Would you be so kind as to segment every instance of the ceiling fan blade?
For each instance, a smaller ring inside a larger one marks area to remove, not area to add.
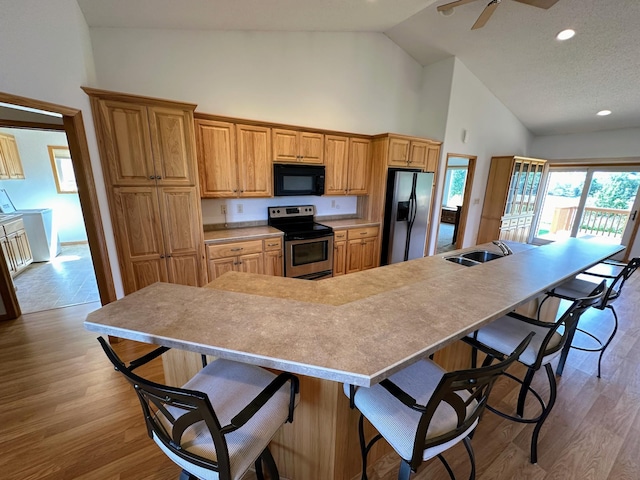
[[[437,7],[437,11],[442,11],[449,10],[462,5],[476,1],[477,0],[459,0],[453,2],[442,5]]]
[[[501,0],[492,0],[485,8],[472,27],[471,30],[482,28],[487,22],[490,18],[499,4],[500,4]]]
[[[545,9],[548,9],[557,3],[560,0],[515,0],[515,1],[532,6]]]

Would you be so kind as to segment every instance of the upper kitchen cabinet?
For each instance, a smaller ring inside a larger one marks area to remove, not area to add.
[[[275,128],[272,130],[273,146],[273,162],[278,163],[294,163],[323,164],[324,160],[323,156],[324,150],[324,135],[320,133],[307,132]]]
[[[124,290],[128,294],[155,282],[162,281],[202,287],[206,282],[206,271],[199,188],[196,179],[196,164],[193,111],[196,105],[187,104],[85,88],[86,93],[90,96],[109,201],[111,218],[114,227],[116,246]]]
[[[239,196],[246,197],[272,197],[273,185],[273,168],[269,158],[269,153],[271,149],[271,129],[266,127],[246,125],[236,125],[237,141],[238,167],[238,176]]]
[[[477,241],[478,244],[500,239],[527,242],[532,224],[539,204],[538,194],[546,160],[510,156],[508,157],[493,157],[491,163]]]
[[[198,118],[195,122],[201,197],[208,198],[272,197],[272,164],[270,159],[271,145],[271,129],[267,127],[235,124],[229,122]]]
[[[102,99],[93,102],[100,115],[104,136],[110,140],[104,144],[111,181],[115,185],[141,185],[194,186],[196,181],[195,166],[192,161],[195,156],[193,146],[193,114],[191,109],[187,108],[134,104],[125,101]]]
[[[416,168],[429,172],[436,172],[440,151],[440,143],[419,139],[415,139],[410,137],[390,136],[389,138],[388,159],[387,166],[398,167]]]
[[[9,134],[0,133],[0,179],[24,179],[25,176],[16,141],[14,136]]]
[[[361,138],[331,135],[325,135],[325,158],[326,170],[325,195],[368,195],[368,181],[371,140]]]

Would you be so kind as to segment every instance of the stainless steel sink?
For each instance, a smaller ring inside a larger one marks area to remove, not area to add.
[[[460,257],[478,262],[483,263],[503,257],[505,255],[498,254],[490,251],[482,250],[473,251],[461,254]]]
[[[467,266],[472,266],[477,265],[480,263],[479,262],[458,256],[454,256],[450,257],[445,257],[445,260],[462,265]]]

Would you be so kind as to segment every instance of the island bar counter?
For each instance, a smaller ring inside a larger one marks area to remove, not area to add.
[[[312,385],[306,395],[320,396],[303,418],[312,417],[318,429],[309,427],[303,439],[298,431],[288,434],[286,425],[283,436],[290,438],[276,446],[274,453],[283,477],[293,480],[330,479],[349,479],[360,469],[354,419],[337,381],[366,387],[378,382],[404,367],[432,353],[536,297],[546,290],[620,251],[623,247],[576,239],[568,240],[526,250],[475,267],[464,267],[434,256],[372,270],[372,278],[388,271],[389,289],[375,279],[371,297],[354,294],[351,302],[345,283],[350,276],[338,277],[317,282],[321,290],[341,289],[332,298],[345,298],[332,304],[305,302],[300,299],[271,296],[286,278],[248,276],[235,286],[257,294],[233,292],[215,288],[201,288],[167,284],[154,284],[91,313],[85,323],[86,328],[96,332],[288,371],[324,381]],[[393,272],[401,276],[403,269],[413,269],[409,280],[394,283]],[[368,290],[366,271],[352,276]],[[273,288],[260,291],[267,278],[273,282]],[[303,380],[300,409],[305,403],[305,384]],[[330,417],[323,422],[324,413]]]

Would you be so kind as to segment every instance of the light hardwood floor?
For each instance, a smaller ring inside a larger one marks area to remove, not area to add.
[[[26,315],[15,321],[0,323],[0,478],[4,480],[23,479],[148,480],[178,479],[179,469],[167,459],[147,436],[138,401],[128,385],[110,366],[93,334],[84,330],[82,323],[87,313],[100,305],[94,303]],[[473,439],[479,480],[525,479],[546,480],[636,480],[640,478],[640,328],[638,310],[640,303],[640,274],[630,281],[616,307],[621,321],[620,330],[604,359],[602,380],[595,377],[597,355],[572,350],[564,374],[559,380],[558,401],[541,434],[538,465],[531,465],[528,460],[531,427],[508,422],[487,411]],[[391,480],[397,477],[398,459],[391,453],[371,468],[370,480]],[[468,461],[462,448],[455,447],[446,455],[460,479],[468,477]],[[449,478],[437,461],[425,465],[412,479],[420,480]],[[148,346],[125,341],[114,346],[123,359],[131,359],[149,350]],[[500,381],[492,394],[493,403],[515,399],[515,385]],[[161,364],[155,361],[138,372],[159,382],[163,379]],[[594,324],[610,313],[597,312],[587,321]],[[540,375],[535,381],[539,386],[544,377]],[[252,480],[256,477],[249,473],[244,480]]]

